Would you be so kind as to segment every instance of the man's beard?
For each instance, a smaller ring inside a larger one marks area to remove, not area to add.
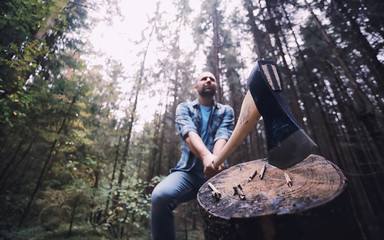
[[[212,98],[215,94],[216,90],[214,89],[208,89],[202,88],[198,90],[199,95],[205,98]]]

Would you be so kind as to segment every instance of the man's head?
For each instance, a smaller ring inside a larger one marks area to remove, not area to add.
[[[212,73],[208,72],[203,72],[203,73],[199,75],[196,79],[196,81],[194,87],[195,91],[202,97],[207,98],[213,98],[214,94],[215,95],[217,87],[216,80],[215,76]]]

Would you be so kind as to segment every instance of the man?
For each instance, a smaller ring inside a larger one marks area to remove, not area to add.
[[[214,101],[214,96],[217,88],[216,79],[212,73],[206,71],[197,77],[194,89],[197,94],[197,99],[192,102],[183,102],[177,107],[176,114],[176,121],[179,134],[182,139],[182,150],[181,157],[175,168],[171,169],[170,174],[156,186],[152,194],[151,204],[151,224],[152,236],[154,240],[168,240],[175,239],[175,232],[173,218],[173,211],[179,204],[196,198],[197,193],[202,184],[208,179],[224,169],[223,164],[216,168],[213,164],[217,154],[219,153],[231,135],[234,125],[234,114],[233,110],[230,106],[221,104]]]

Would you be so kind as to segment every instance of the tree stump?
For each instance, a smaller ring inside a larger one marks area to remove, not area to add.
[[[206,239],[276,239],[277,231],[275,226],[279,225],[275,219],[285,219],[285,216],[292,215],[326,204],[342,193],[346,185],[346,179],[341,170],[334,164],[319,155],[311,155],[302,162],[286,170],[282,170],[267,164],[266,159],[260,159],[236,165],[220,173],[208,181],[200,188],[197,198],[199,203],[204,225],[204,234]],[[212,188],[216,191],[220,192],[219,196],[213,192]],[[288,238],[280,236],[280,240]],[[279,230],[280,235],[285,233]],[[288,219],[288,223],[293,221]],[[263,165],[265,170],[263,174]]]

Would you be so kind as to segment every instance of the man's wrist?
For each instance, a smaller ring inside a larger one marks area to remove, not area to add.
[[[202,155],[202,160],[204,165],[210,165],[212,162],[212,158],[208,156],[212,153],[209,153],[205,154],[203,157]]]

